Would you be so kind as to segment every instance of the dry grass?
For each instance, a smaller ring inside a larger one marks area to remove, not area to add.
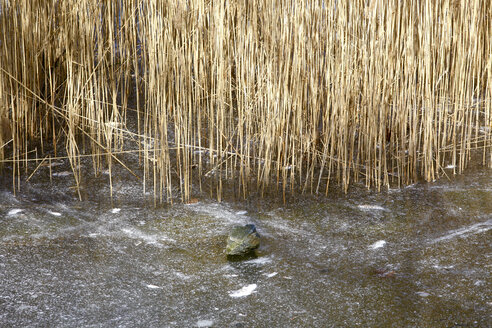
[[[78,186],[81,154],[91,154],[96,172],[104,166],[125,165],[119,154],[130,151],[141,154],[143,189],[151,188],[160,201],[172,200],[174,189],[178,188],[183,201],[191,197],[192,183],[206,178],[220,200],[224,181],[236,181],[240,192],[246,196],[250,190],[264,190],[272,185],[280,191],[329,192],[330,182],[337,182],[346,190],[353,181],[363,179],[367,187],[379,190],[384,187],[409,184],[420,178],[431,181],[444,174],[444,166],[453,165],[455,174],[466,168],[473,152],[483,152],[483,164],[492,165],[492,4],[488,1],[425,0],[287,1],[258,0],[242,1],[147,1],[127,0],[104,2],[93,0],[63,1],[5,0],[1,2],[0,27],[0,162],[11,166],[13,184],[17,187],[28,160],[63,154],[70,162]],[[137,97],[136,108],[128,108],[128,96]],[[137,123],[134,130],[126,128],[129,116]],[[34,140],[36,144],[36,156],[32,152]]]

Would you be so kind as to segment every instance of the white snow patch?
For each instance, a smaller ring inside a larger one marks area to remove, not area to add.
[[[426,297],[430,296],[430,294],[426,292],[420,291],[421,292],[417,292],[416,294],[421,297]]]
[[[20,213],[24,211],[23,209],[14,209],[10,210],[7,214],[8,216],[12,216]]]
[[[245,210],[236,212],[236,215],[243,215],[247,214],[247,211],[243,211]]]
[[[267,277],[270,278],[271,278],[277,275],[278,273],[277,272],[273,272],[273,273],[266,274]]]
[[[457,166],[451,164],[449,165],[448,165],[444,168],[449,169],[453,169]]]
[[[120,212],[122,210],[119,208],[114,208],[111,210],[112,211],[110,212],[115,214]]]
[[[358,208],[364,211],[377,211],[377,210],[381,211],[385,211],[386,209],[383,207],[378,205],[374,205],[362,204],[357,206],[359,207]]]
[[[257,284],[252,284],[245,286],[238,290],[230,292],[229,295],[231,297],[235,298],[244,297],[252,294],[257,287]]]
[[[384,247],[384,246],[387,242],[384,240],[380,240],[376,242],[369,246],[371,247],[368,248],[373,249],[377,249],[383,247]]]
[[[48,211],[48,213],[54,216],[61,216],[62,214],[58,212]]]
[[[211,320],[200,320],[196,322],[196,327],[212,327],[214,322]]]
[[[146,287],[150,289],[160,289],[161,287],[155,285],[149,284],[147,284]]]

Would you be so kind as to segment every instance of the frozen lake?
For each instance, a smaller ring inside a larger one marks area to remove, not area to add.
[[[107,185],[94,183],[80,203],[70,188],[69,177],[60,166],[52,182],[32,182],[14,196],[5,179],[0,190],[0,326],[7,327],[374,327],[490,327],[492,308],[491,284],[492,170],[483,168],[472,169],[451,181],[443,179],[433,184],[419,184],[378,194],[354,187],[347,195],[336,191],[327,197],[300,196],[285,205],[278,199],[251,199],[218,203],[204,196],[191,205],[155,206],[122,178],[114,180],[115,194],[113,205],[109,199]],[[223,253],[228,232],[235,224],[254,223],[263,240],[256,257],[240,262],[229,262]]]

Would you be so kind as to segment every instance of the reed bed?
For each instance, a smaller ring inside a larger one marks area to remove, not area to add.
[[[31,175],[28,162],[64,157],[73,168],[76,185],[80,185],[80,158],[91,155],[95,173],[107,167],[112,177],[112,166],[121,165],[139,177],[144,190],[151,190],[159,201],[172,201],[178,189],[181,200],[186,201],[204,180],[220,200],[224,183],[232,182],[243,197],[253,190],[266,191],[327,193],[334,182],[347,191],[352,182],[363,181],[367,187],[377,189],[407,185],[421,179],[432,181],[445,174],[445,167],[452,168],[451,173],[462,173],[474,153],[480,153],[484,165],[492,166],[492,7],[491,1],[421,0],[322,0],[259,0],[227,1],[183,0],[56,1],[2,0],[0,10],[0,162],[8,167],[15,188],[22,177]],[[138,168],[132,168],[122,154],[131,152],[139,155]]]

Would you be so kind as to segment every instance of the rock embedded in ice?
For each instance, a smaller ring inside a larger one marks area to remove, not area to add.
[[[377,249],[383,247],[384,247],[387,242],[383,240],[380,240],[376,242],[369,247],[371,249]]]
[[[244,226],[238,226],[234,227],[229,236],[227,242],[226,250],[226,254],[230,256],[240,256],[245,255],[249,253],[255,249],[259,247],[260,237],[256,230],[255,224],[248,224]]]
[[[252,284],[245,286],[238,290],[230,292],[229,295],[231,297],[235,298],[244,297],[252,294],[257,287],[257,284]]]

